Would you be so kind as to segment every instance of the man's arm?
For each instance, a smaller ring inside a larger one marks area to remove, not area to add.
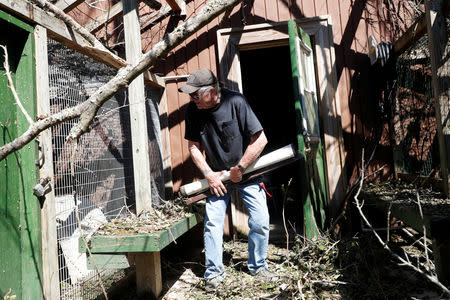
[[[192,159],[195,165],[200,169],[208,183],[209,184],[211,193],[216,195],[217,197],[222,196],[227,192],[226,188],[222,181],[221,182],[220,177],[224,171],[219,172],[215,172],[210,168],[205,159],[200,149],[200,143],[198,142],[188,141],[188,148]]]
[[[250,143],[245,151],[245,152],[238,165],[241,167],[235,166],[230,169],[230,180],[234,182],[240,182],[245,169],[249,167],[259,156],[268,142],[263,130],[262,130],[251,136]]]

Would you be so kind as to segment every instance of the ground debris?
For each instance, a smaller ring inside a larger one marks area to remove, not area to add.
[[[177,263],[172,259],[163,263],[166,274],[177,274],[176,283],[169,286],[160,299],[168,300],[181,299],[206,299],[210,300],[221,299],[376,299],[380,298],[395,299],[401,299],[414,297],[430,299],[439,295],[432,286],[416,274],[393,263],[391,257],[373,238],[370,233],[363,233],[345,240],[335,241],[326,236],[320,236],[309,240],[297,235],[294,245],[288,250],[282,245],[269,244],[268,259],[269,269],[280,276],[276,281],[268,282],[261,281],[248,273],[247,266],[247,244],[245,240],[224,243],[224,262],[226,269],[226,277],[222,285],[214,291],[206,291],[202,277],[204,270],[202,255],[195,261]]]
[[[170,228],[175,223],[193,213],[201,213],[201,207],[198,205],[186,205],[182,198],[166,201],[161,199],[160,205],[153,205],[152,210],[142,213],[138,216],[128,211],[111,221],[102,225],[93,235],[116,235],[139,234],[144,234],[153,233]]]

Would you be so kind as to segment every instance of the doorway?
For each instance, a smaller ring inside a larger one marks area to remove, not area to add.
[[[290,50],[288,45],[274,47],[239,51],[239,57],[242,81],[242,91],[253,110],[262,124],[268,143],[262,154],[276,150],[284,146],[297,143],[297,131],[291,68]],[[302,229],[302,205],[296,196],[297,183],[299,168],[297,164],[293,163],[266,174],[263,178],[267,191],[272,197],[267,196],[271,225],[271,240],[285,239],[282,214],[284,206],[286,224],[290,230],[294,229],[298,234]],[[290,178],[292,178],[292,183],[286,196],[287,185]]]

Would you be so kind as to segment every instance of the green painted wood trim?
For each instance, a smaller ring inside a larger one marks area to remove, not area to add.
[[[42,251],[40,202],[33,194],[32,188],[39,182],[39,170],[35,163],[38,156],[37,144],[31,141],[27,147],[28,155],[22,157],[21,163],[24,176],[24,188],[26,194],[23,200],[22,234],[22,268],[23,272],[22,279],[22,287],[23,299],[38,299],[42,294]],[[30,33],[16,73],[16,88],[23,105],[33,120],[37,110],[36,95],[36,67],[34,59],[35,47],[34,35]],[[29,125],[24,115],[20,112],[18,116],[18,127],[19,133],[23,133],[28,129]]]
[[[127,253],[103,253],[99,254],[95,252],[92,256],[88,255],[87,258],[87,266],[88,270],[95,270],[97,266],[98,270],[112,269],[124,269],[130,267],[130,263],[129,263]]]
[[[92,253],[106,253],[129,252],[156,252],[160,251],[176,239],[192,228],[201,221],[201,216],[193,214],[176,223],[168,230],[163,230],[156,233],[148,234],[119,235],[101,236],[93,236],[89,242],[89,246]],[[80,238],[79,243],[79,252],[82,253],[86,251],[84,243]]]
[[[2,19],[15,25],[20,28],[25,30],[31,33],[34,32],[34,26],[31,25],[19,19],[18,19],[11,15],[1,10],[0,11],[0,19]]]
[[[303,114],[301,107],[301,92],[298,84],[300,75],[299,72],[299,65],[297,59],[296,45],[300,30],[300,35],[306,35],[298,26],[294,20],[288,20],[289,41],[293,86],[297,127],[297,149],[301,157],[299,165],[299,191],[300,198],[303,203],[304,229],[304,234],[308,237],[312,237],[319,234],[319,230],[316,221],[312,204],[311,193],[314,189],[310,186],[311,182],[310,176],[308,176],[308,168],[305,144],[303,133],[305,129],[304,129],[302,124]],[[310,43],[308,35],[307,41]]]

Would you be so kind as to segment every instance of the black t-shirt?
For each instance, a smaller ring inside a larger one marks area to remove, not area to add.
[[[219,105],[211,109],[202,110],[198,109],[194,102],[189,102],[186,112],[185,123],[185,139],[195,142],[200,142],[206,153],[206,160],[209,166],[215,171],[227,170],[236,165],[243,155],[250,141],[250,137],[263,129],[259,121],[243,95],[237,92],[232,91],[225,89],[221,89],[221,99]]]

